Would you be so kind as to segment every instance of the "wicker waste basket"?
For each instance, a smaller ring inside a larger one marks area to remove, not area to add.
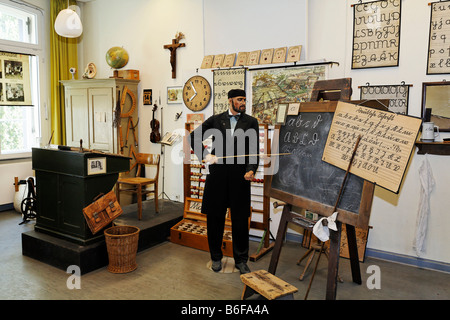
[[[104,232],[108,255],[109,260],[108,271],[115,273],[125,273],[133,271],[137,268],[136,255],[138,246],[139,232],[140,232],[139,228],[132,226],[114,226],[105,230]]]

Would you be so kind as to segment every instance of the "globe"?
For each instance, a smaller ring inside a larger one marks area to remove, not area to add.
[[[122,68],[128,64],[129,58],[128,52],[123,48],[121,47],[112,47],[107,51],[106,56],[106,61],[107,63],[111,68],[118,69]]]

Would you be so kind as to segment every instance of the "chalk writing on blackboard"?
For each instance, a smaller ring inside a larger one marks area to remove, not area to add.
[[[342,102],[338,103],[325,147],[322,160],[343,169],[347,168],[356,139],[361,135],[361,140],[351,167],[350,172],[369,181],[373,182],[387,189],[397,193],[404,175],[421,123],[421,119],[397,114]]]
[[[431,15],[429,41],[427,74],[435,74],[450,73],[450,21],[449,17],[450,11],[450,1],[446,1],[442,2],[437,2],[431,3]]]
[[[279,151],[291,153],[291,155],[279,158],[279,170],[272,178],[271,190],[277,190],[306,199],[312,203],[323,204],[331,206],[335,204],[345,171],[321,160],[325,144],[333,117],[333,112],[301,112],[296,116],[288,116],[285,125],[280,127],[279,138]],[[350,175],[347,184],[346,189],[340,201],[339,208],[355,214],[359,213],[362,192],[364,180],[354,175]],[[318,209],[305,205],[304,209]],[[314,211],[322,214],[326,212]]]
[[[400,32],[401,0],[391,0],[387,1],[377,1],[366,3],[354,4],[354,23],[352,69],[393,66],[398,66],[399,60]]]

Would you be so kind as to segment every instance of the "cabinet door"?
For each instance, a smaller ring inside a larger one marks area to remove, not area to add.
[[[89,103],[89,124],[90,130],[89,135],[90,148],[93,149],[105,151],[113,153],[114,151],[113,137],[114,133],[113,121],[114,113],[114,104],[112,88],[90,88],[88,93]]]
[[[89,147],[89,125],[87,120],[88,118],[88,102],[87,89],[67,88],[66,91],[66,107],[65,111],[66,129],[66,142],[67,146],[80,147],[80,139],[83,139],[83,147]]]

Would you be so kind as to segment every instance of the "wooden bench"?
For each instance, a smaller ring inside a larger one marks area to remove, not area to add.
[[[276,300],[280,299],[285,300],[293,300],[293,294],[299,290],[297,288],[282,280],[267,271],[263,270],[260,270],[245,274],[242,274],[240,277],[242,282],[245,284],[241,299],[244,300],[257,292],[264,297],[269,300]]]

